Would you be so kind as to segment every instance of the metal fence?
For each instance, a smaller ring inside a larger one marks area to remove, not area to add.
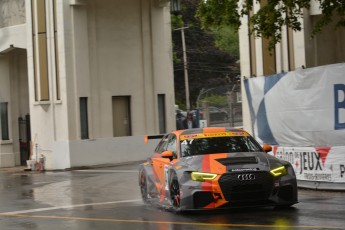
[[[241,94],[239,85],[234,85],[232,86],[225,86],[206,89],[205,88],[201,89],[196,99],[195,106],[190,112],[193,113],[194,117],[197,121],[202,127],[207,126],[215,127],[216,126],[243,127]],[[186,114],[186,111],[179,110],[182,114]]]

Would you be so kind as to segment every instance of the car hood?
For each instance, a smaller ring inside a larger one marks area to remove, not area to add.
[[[186,167],[186,171],[195,171],[220,174],[228,172],[255,171],[268,171],[283,164],[287,163],[264,152],[241,152],[239,153],[231,153],[209,154],[181,158],[180,163]]]

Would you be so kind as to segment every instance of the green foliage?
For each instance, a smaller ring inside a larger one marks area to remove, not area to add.
[[[263,3],[260,8],[255,14],[251,14],[254,0],[243,0],[239,5],[238,0],[200,0],[200,4],[198,10],[197,15],[201,20],[203,26],[207,27],[225,25],[230,25],[237,30],[241,25],[240,18],[250,16],[251,31],[258,37],[268,38],[270,41],[270,48],[273,48],[276,43],[280,42],[282,33],[281,29],[284,25],[289,27],[296,31],[300,31],[302,27],[300,20],[303,16],[303,9],[310,9],[310,0],[257,0],[258,3]],[[345,0],[315,0],[320,3],[320,7],[323,12],[319,20],[314,26],[312,34],[315,35],[321,31],[323,27],[329,24],[333,19],[337,20],[336,24],[336,28],[345,27]]]
[[[184,110],[186,109],[186,105],[178,99],[176,99],[175,102],[176,105],[178,105],[179,109]]]
[[[176,15],[172,14],[171,17],[171,22],[172,28],[171,26],[172,30],[173,30],[177,28],[179,28],[183,26],[183,20],[181,15]]]
[[[183,22],[182,17],[181,15],[176,15],[172,14],[171,17],[171,23],[172,27],[171,25],[172,32],[173,32],[175,28],[179,28],[183,26]],[[180,64],[182,61],[178,56],[176,52],[174,51],[173,54],[173,62],[176,64]],[[174,46],[175,46],[174,42],[173,45]],[[174,50],[176,49],[172,49]]]
[[[175,96],[175,100],[182,103],[178,103],[181,108],[185,108],[185,86],[183,55],[181,31],[176,28],[189,27],[184,30],[187,58],[187,66],[189,82],[190,103],[192,108],[196,106],[196,101],[201,89],[204,88],[215,88],[221,86],[223,91],[225,92],[229,90],[230,79],[236,77],[240,72],[238,64],[236,62],[238,58],[237,54],[227,52],[223,47],[219,48],[215,45],[216,36],[221,34],[216,35],[212,31],[202,28],[201,25],[200,19],[195,16],[199,4],[199,0],[183,0],[181,3],[181,14],[182,24],[173,25],[172,40],[173,38],[173,51],[176,56],[174,60],[174,74]],[[173,18],[172,22],[176,20]]]
[[[210,102],[208,103],[213,106],[223,108],[221,107],[226,107],[228,106],[227,101],[227,96],[213,95],[211,96],[210,96],[203,98],[203,102],[204,101]]]
[[[220,49],[227,52],[231,53],[236,56],[239,57],[239,38],[238,31],[228,26],[220,26],[222,27],[212,28],[212,30],[215,34],[215,45]]]

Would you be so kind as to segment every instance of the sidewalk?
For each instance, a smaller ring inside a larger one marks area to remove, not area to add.
[[[41,171],[37,169],[32,171],[28,166],[18,166],[2,168],[0,166],[0,173],[10,173],[29,172],[38,172],[36,173],[49,172],[68,171],[78,170],[95,169],[113,168],[114,167],[118,168],[137,167],[142,163],[144,162],[142,159],[141,161],[123,162],[122,163],[108,164],[95,165],[81,166],[63,169],[48,169]]]
[[[0,168],[0,173],[4,172],[5,173],[11,173],[24,172],[25,170],[26,168],[27,170],[27,166],[16,166],[14,167]]]

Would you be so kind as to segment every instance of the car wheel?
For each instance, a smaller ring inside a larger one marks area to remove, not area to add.
[[[173,207],[175,208],[179,208],[180,206],[180,188],[177,176],[175,172],[172,172],[170,176],[170,183],[169,187],[170,191],[170,196],[172,203]]]
[[[148,199],[147,184],[146,174],[142,171],[140,174],[140,186],[141,196],[144,203],[148,203]]]

